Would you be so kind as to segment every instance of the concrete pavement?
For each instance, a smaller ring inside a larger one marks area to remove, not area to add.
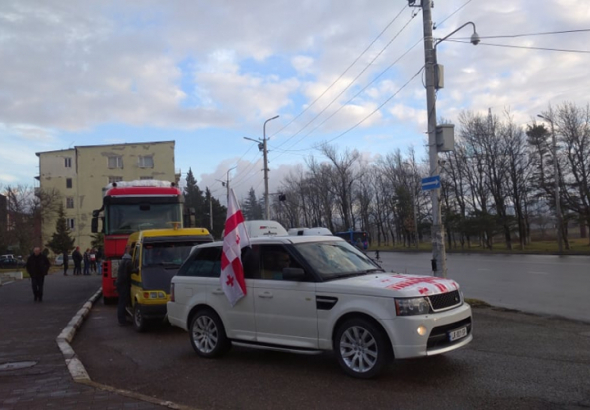
[[[160,405],[135,398],[111,388],[90,382],[87,384],[75,382],[70,374],[63,355],[56,342],[56,338],[82,306],[100,288],[100,277],[95,275],[89,276],[65,276],[60,272],[46,276],[43,302],[34,302],[29,278],[0,286],[0,410],[25,409],[155,409],[166,408]],[[117,326],[117,319],[113,316],[113,326]]]

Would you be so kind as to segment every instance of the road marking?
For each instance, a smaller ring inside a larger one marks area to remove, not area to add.
[[[533,274],[538,274],[545,275],[549,274],[548,272],[544,272],[532,271],[527,272]]]

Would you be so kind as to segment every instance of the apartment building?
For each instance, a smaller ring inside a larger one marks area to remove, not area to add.
[[[83,249],[89,248],[92,240],[91,225],[92,211],[101,207],[103,189],[108,183],[134,180],[153,179],[179,182],[180,174],[175,173],[174,141],[78,146],[68,149],[35,153],[39,158],[40,175],[35,178],[39,180],[41,190],[46,191],[55,190],[61,194],[67,222],[75,238],[75,245]],[[56,217],[50,220],[44,220],[41,229],[42,243],[47,243],[55,229]]]

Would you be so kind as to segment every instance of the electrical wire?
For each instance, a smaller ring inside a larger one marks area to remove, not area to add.
[[[458,8],[452,13],[439,23],[436,24],[434,28],[436,29],[437,26],[442,24],[455,14],[471,2],[473,0],[468,0],[468,1]]]
[[[316,103],[320,99],[344,76],[384,33],[397,19],[402,13],[406,8],[405,4],[398,13],[386,26],[375,38],[356,58],[344,71],[338,78],[334,81],[315,99],[302,111],[284,126],[276,132],[269,137],[269,139],[277,135],[300,117]]]
[[[297,141],[293,144],[292,144],[290,148],[294,147],[296,145],[309,135],[320,127],[359,95],[363,92],[372,84],[395,65],[421,42],[423,38],[421,38],[408,49],[399,57],[391,64],[364,87],[360,90],[323,121]],[[305,151],[310,148],[305,149],[295,150],[290,151]],[[273,159],[276,160],[280,155],[276,157]],[[287,152],[290,150],[286,150],[283,152]]]
[[[541,32],[533,33],[518,34],[506,35],[484,36],[480,36],[480,39],[486,39],[509,38],[514,38],[534,36],[548,35],[563,34],[571,33],[586,32],[590,32],[590,28],[588,29],[565,30],[563,31]],[[455,40],[470,40],[470,38],[464,37],[455,37]]]
[[[412,16],[406,23],[395,35],[360,72],[351,80],[349,84],[334,97],[324,108],[309,121],[300,129],[295,133],[289,137],[276,148],[279,148],[285,144],[301,132],[320,116],[350,88],[358,79],[361,75],[365,73],[366,71],[376,60],[398,37],[406,28],[411,22],[416,15],[412,15]],[[335,114],[333,114],[328,117],[328,119],[330,118]],[[327,119],[325,119],[320,125],[324,123]],[[367,85],[363,90],[369,86]],[[376,80],[373,80],[370,84]],[[406,53],[401,56],[403,57]],[[318,128],[316,127],[314,130]]]
[[[584,50],[561,49],[553,48],[538,47],[528,46],[519,46],[502,44],[482,43],[481,42],[477,45],[493,46],[498,47],[510,48],[525,49],[547,51],[553,51],[575,53],[590,54],[590,51]],[[459,43],[470,43],[470,41],[456,40],[447,39],[444,41],[449,41]]]

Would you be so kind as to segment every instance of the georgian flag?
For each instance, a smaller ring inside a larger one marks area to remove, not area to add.
[[[240,209],[233,190],[230,190],[230,194],[228,200],[227,214],[221,261],[221,277],[220,275],[221,286],[229,301],[232,307],[247,293],[244,277],[243,267],[241,259],[241,249],[250,245],[250,240],[245,228],[243,215]]]

